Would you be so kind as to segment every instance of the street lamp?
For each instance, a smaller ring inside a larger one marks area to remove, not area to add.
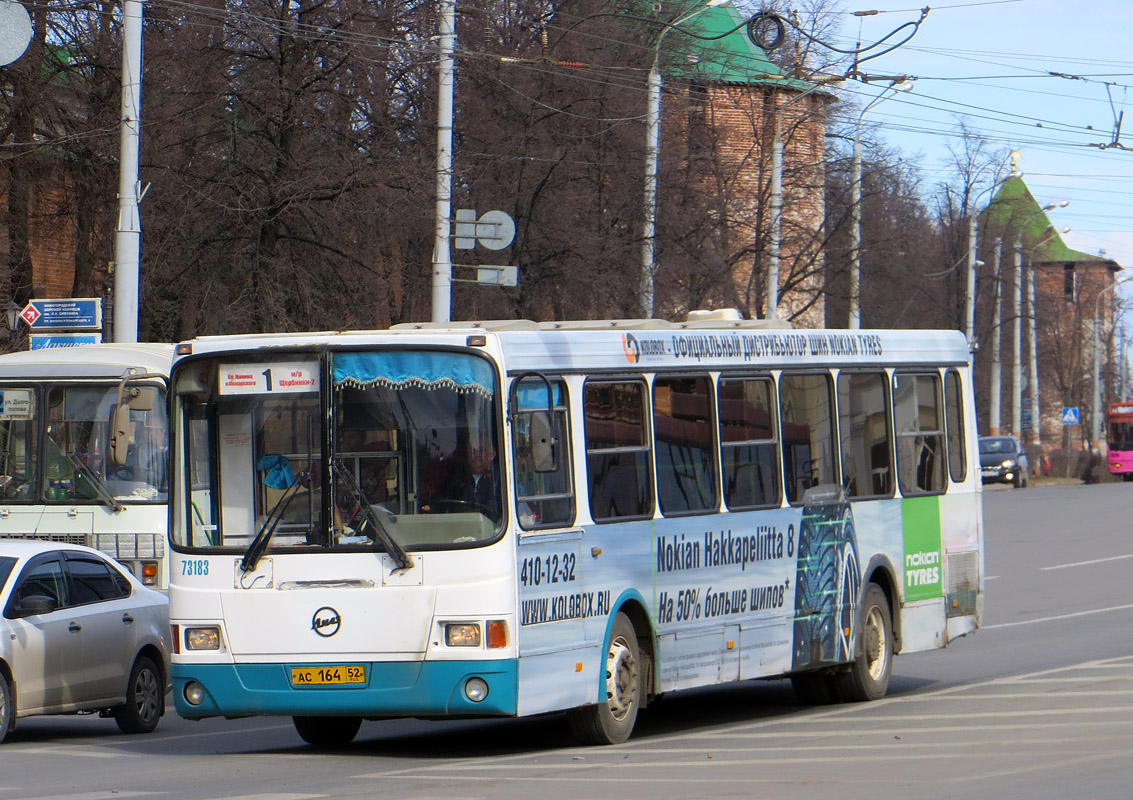
[[[1122,281],[1116,281],[1100,290],[1095,299],[1095,311],[1093,325],[1094,348],[1093,359],[1092,435],[1091,439],[1095,441],[1100,438],[1101,433],[1100,406],[1101,384],[1100,375],[1100,357],[1101,341],[1099,316],[1100,318],[1100,301],[1104,295],[1115,290],[1119,286],[1130,282],[1132,278]]]
[[[861,238],[861,193],[862,173],[860,139],[863,118],[870,109],[899,93],[911,91],[914,84],[910,81],[906,80],[899,83],[895,81],[862,109],[858,116],[853,145],[851,186],[851,224],[849,314],[848,329],[860,329],[860,260]]]
[[[655,46],[655,53],[648,79],[648,101],[646,119],[647,130],[644,187],[644,215],[642,249],[641,294],[641,309],[643,318],[652,318],[654,311],[655,233],[657,209],[657,179],[660,142],[660,119],[661,85],[660,61],[661,47],[666,35],[677,27],[710,8],[725,4],[731,0],[709,0],[706,4],[666,25],[658,37]]]
[[[19,315],[22,309],[20,305],[11,300],[2,308],[3,310],[9,333],[9,337],[10,341],[14,341],[17,337],[19,332],[18,326],[19,322]]]

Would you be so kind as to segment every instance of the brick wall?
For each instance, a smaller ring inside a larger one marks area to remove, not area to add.
[[[779,251],[779,318],[789,318],[802,327],[822,327],[824,316],[821,235],[824,223],[825,139],[825,106],[828,100],[819,94],[800,96],[797,91],[759,85],[713,85],[687,88],[667,98],[662,118],[670,129],[668,145],[683,148],[686,160],[697,158],[691,143],[699,137],[710,144],[718,171],[728,177],[724,206],[733,235],[731,256],[756,244],[762,276],[769,265],[771,228],[770,193],[774,131],[778,122],[782,147],[782,204]],[[766,279],[761,277],[755,293],[747,292],[755,265],[751,258],[736,259],[732,278],[747,317],[759,317],[764,298]],[[720,181],[719,174],[700,188],[706,191],[716,191]],[[704,132],[691,129],[703,124]]]
[[[75,265],[77,232],[73,207],[66,188],[65,178],[60,170],[51,170],[47,176],[34,184],[30,192],[29,247],[32,266],[33,296],[37,298],[59,298],[71,296]],[[2,273],[6,276],[9,263],[8,215],[0,213],[0,260],[6,266]],[[0,174],[0,208],[7,210],[7,193],[6,178]],[[0,298],[0,306],[9,298]]]

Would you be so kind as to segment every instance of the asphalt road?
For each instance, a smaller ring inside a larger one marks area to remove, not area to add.
[[[1133,485],[1105,484],[1093,486],[990,487],[985,495],[987,589],[983,630],[940,651],[898,657],[889,697],[874,703],[807,708],[797,704],[787,682],[770,681],[670,695],[643,712],[633,740],[615,748],[577,748],[569,737],[561,716],[509,721],[433,722],[406,720],[366,723],[352,747],[326,754],[304,747],[287,719],[187,722],[170,713],[154,735],[121,736],[112,721],[88,717],[26,719],[0,750],[0,800],[99,800],[117,798],[185,798],[189,800],[303,800],[307,798],[395,797],[401,800],[500,798],[659,800],[695,797],[846,798],[1127,798],[1133,797],[1133,595],[1131,587]]]

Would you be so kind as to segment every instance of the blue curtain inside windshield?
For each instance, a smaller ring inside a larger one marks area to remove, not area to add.
[[[387,352],[356,352],[336,353],[333,358],[332,374],[335,387],[351,386],[362,388],[375,385],[396,389],[414,387],[428,390],[446,388],[460,393],[471,392],[491,398],[494,385],[493,371],[485,359],[456,353],[391,351]]]

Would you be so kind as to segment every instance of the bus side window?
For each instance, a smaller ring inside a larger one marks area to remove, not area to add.
[[[838,402],[841,449],[842,480],[847,497],[892,496],[894,486],[890,438],[889,399],[887,395],[887,380],[884,372],[860,373],[842,372],[838,378]]]
[[[945,418],[947,435],[949,467],[951,478],[954,482],[961,482],[966,479],[967,462],[965,446],[964,414],[962,393],[959,373],[955,370],[948,370],[945,376]]]
[[[654,445],[656,460],[658,497],[663,515],[671,516],[715,510],[718,506],[718,496],[715,453],[716,447],[712,424],[710,386],[707,376],[680,378],[656,378],[653,385]]]
[[[833,423],[833,404],[831,396],[831,382],[829,374],[798,374],[784,373],[780,379],[780,405],[787,497],[792,504],[803,503],[807,489],[836,483],[837,470]]]
[[[650,448],[646,429],[645,384],[638,380],[588,381],[584,387],[585,433],[590,509],[592,518],[597,522],[612,521],[628,518],[646,518],[652,516],[654,506],[653,502]]]
[[[575,516],[575,499],[571,470],[569,417],[565,386],[559,381],[552,381],[554,395],[553,412],[550,422],[552,434],[555,440],[555,470],[541,471],[548,465],[537,463],[538,454],[532,444],[532,422],[535,412],[547,413],[548,403],[546,384],[540,379],[523,379],[517,390],[518,410],[516,414],[513,440],[516,506],[520,526],[525,529],[568,526],[573,523]]]
[[[718,415],[725,502],[730,510],[779,506],[781,499],[780,451],[776,427],[773,380],[766,378],[721,378],[718,391]]]
[[[940,379],[938,374],[898,374],[894,377],[894,413],[896,433],[898,478],[902,495],[936,494],[944,491],[946,481],[944,435],[940,405]]]

